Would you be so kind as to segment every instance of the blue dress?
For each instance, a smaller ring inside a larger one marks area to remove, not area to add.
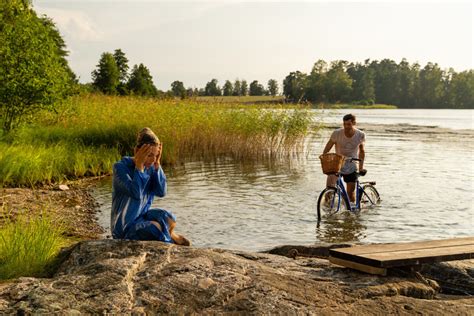
[[[168,220],[176,221],[176,217],[171,213],[163,209],[156,208],[150,209],[152,203],[155,196],[164,197],[166,193],[166,177],[160,165],[156,171],[153,165],[142,172],[136,169],[133,161],[131,157],[123,157],[122,160],[114,164],[113,171],[113,183],[111,219],[111,225],[112,235],[114,239],[148,240],[156,240],[164,242],[173,243],[169,230]],[[151,221],[158,222],[162,228],[161,232]]]

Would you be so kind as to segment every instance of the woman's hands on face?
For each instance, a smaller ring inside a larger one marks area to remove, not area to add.
[[[154,162],[154,166],[155,170],[159,170],[157,169],[159,168],[161,163],[162,149],[163,146],[161,142],[158,148],[159,150],[159,152],[157,156],[155,161]]]
[[[143,172],[145,165],[145,164],[147,157],[151,150],[151,145],[149,144],[145,144],[136,151],[134,156],[135,164],[136,168]]]

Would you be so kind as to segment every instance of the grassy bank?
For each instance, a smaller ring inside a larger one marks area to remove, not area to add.
[[[205,159],[223,156],[229,156],[239,159],[258,159],[262,157],[284,155],[299,150],[304,138],[310,127],[310,114],[306,109],[300,108],[284,109],[277,105],[244,105],[237,103],[206,103],[187,100],[181,101],[148,99],[132,97],[115,97],[96,95],[81,95],[73,98],[59,108],[57,113],[43,113],[37,116],[32,123],[4,136],[0,142],[0,185],[5,186],[30,186],[40,183],[47,183],[86,176],[98,175],[110,172],[113,164],[121,155],[132,155],[137,131],[146,126],[151,127],[163,142],[163,164],[172,164],[191,158]]]
[[[318,104],[317,103],[316,108],[321,109],[397,109],[398,107],[394,105],[380,104],[365,105],[349,104]]]
[[[57,254],[62,246],[69,244],[63,236],[63,228],[46,215],[30,217],[25,214],[16,217],[14,221],[5,217],[5,221],[0,229],[0,279],[9,279],[21,276],[45,276],[46,271],[45,268],[53,262]]]
[[[212,103],[242,103],[246,104],[253,103],[281,103],[285,102],[285,96],[198,96],[200,97],[195,97],[195,101],[199,102]]]

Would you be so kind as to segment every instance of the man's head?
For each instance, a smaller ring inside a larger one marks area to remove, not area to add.
[[[356,124],[356,116],[352,114],[346,114],[343,118],[343,126],[345,131],[348,132],[352,130]]]

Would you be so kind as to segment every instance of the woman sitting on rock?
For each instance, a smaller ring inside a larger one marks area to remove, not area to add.
[[[155,208],[149,209],[155,196],[164,197],[166,193],[166,177],[160,165],[162,150],[162,144],[156,135],[148,128],[144,128],[139,132],[134,152],[134,157],[125,157],[120,161],[114,164],[113,171],[113,183],[111,225],[113,239],[148,240],[154,240],[182,245],[191,245],[188,239],[175,233],[176,217],[171,213],[163,209]]]

